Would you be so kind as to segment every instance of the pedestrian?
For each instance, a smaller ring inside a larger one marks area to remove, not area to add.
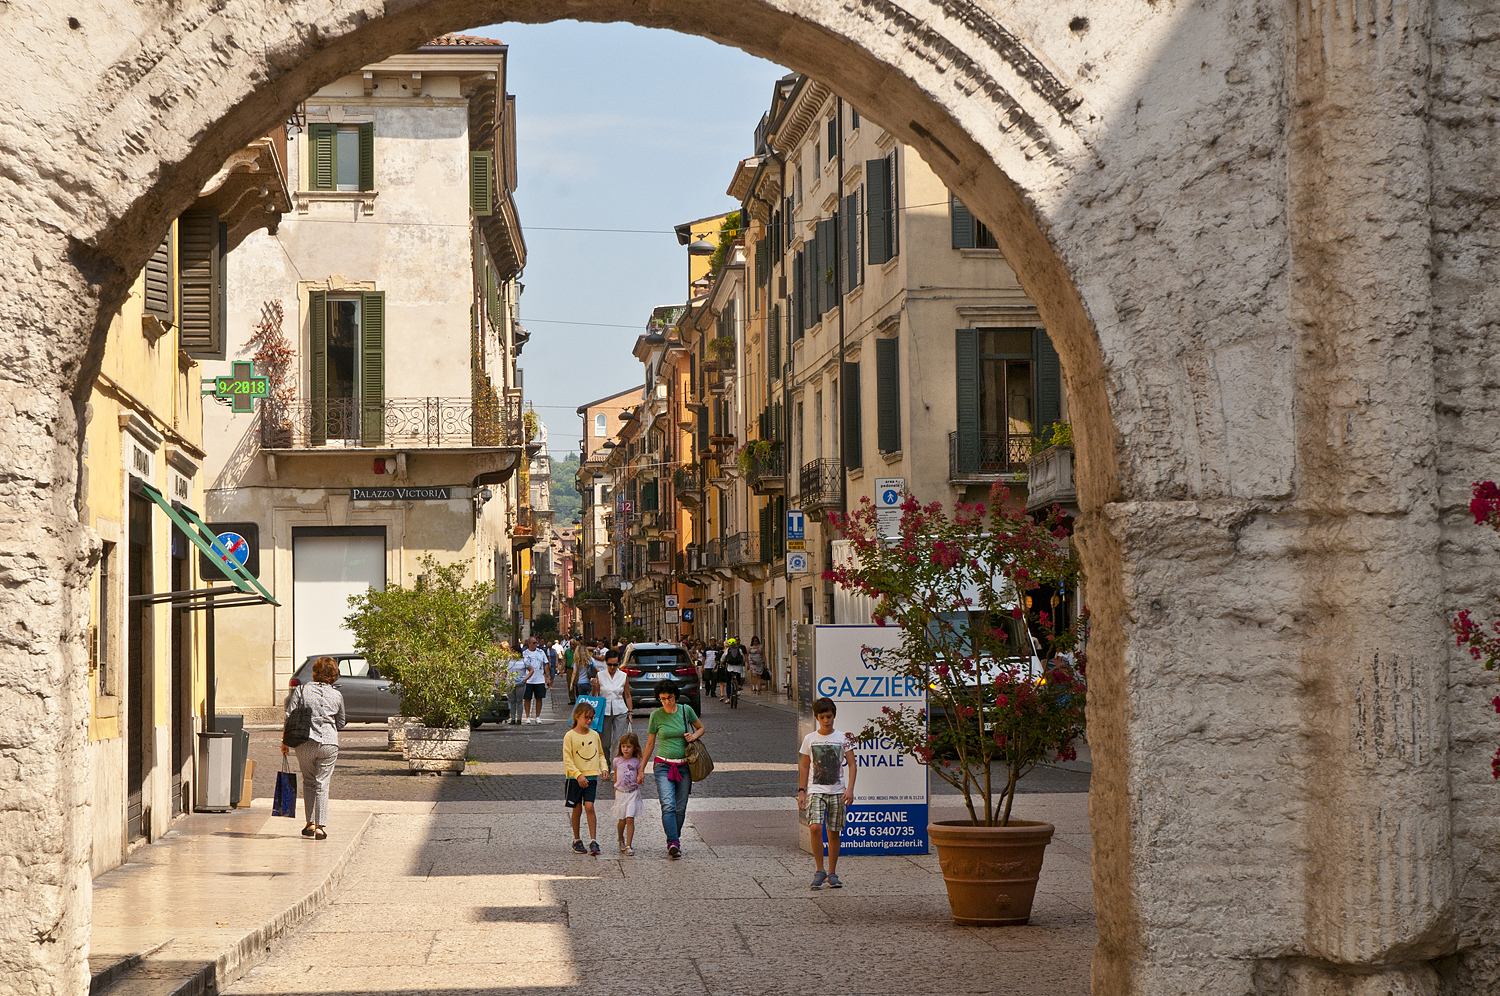
[[[547,677],[546,673],[547,663],[545,653],[539,649],[535,636],[528,638],[526,650],[523,655],[526,665],[526,681],[523,704],[523,719],[528,723],[539,725],[541,708],[546,695]]]
[[[752,636],[748,654],[748,663],[751,691],[758,692],[765,684],[769,676],[765,666],[765,658],[759,635]]]
[[[676,859],[681,855],[680,831],[683,825],[691,786],[691,774],[686,758],[686,743],[700,739],[705,733],[704,725],[691,707],[685,703],[678,705],[678,685],[670,679],[663,679],[654,687],[661,706],[652,712],[648,725],[648,737],[642,757],[651,759],[661,807],[663,828],[667,837],[669,858]]]
[[[576,701],[576,692],[573,685],[574,663],[579,641],[571,638],[563,654],[565,681],[565,688],[568,694],[570,706]]]
[[[606,745],[605,763],[610,763],[609,750],[629,728],[633,703],[626,672],[620,668],[620,652],[616,647],[606,651],[605,670],[598,672],[596,678],[598,693],[606,700],[601,735],[602,742]]]
[[[518,654],[510,659],[509,668],[509,674],[511,681],[511,686],[508,692],[509,712],[509,724],[518,725],[522,724],[523,697],[526,685],[527,664],[523,655]]]
[[[852,737],[834,728],[837,707],[831,698],[821,697],[812,704],[818,729],[806,735],[800,747],[798,805],[807,814],[811,847],[816,861],[816,871],[811,884],[811,889],[842,888],[836,870],[840,848],[840,834],[844,825],[847,806],[852,803],[857,768]],[[825,874],[823,836],[827,830],[828,869]]]
[[[642,766],[641,745],[635,733],[628,730],[618,741],[613,766],[614,801],[613,814],[617,824],[617,834],[620,852],[633,857],[633,836],[636,817],[643,815],[644,809],[641,792]]]
[[[575,656],[575,671],[573,679],[572,695],[575,701],[579,694],[595,694],[592,690],[594,674],[596,669],[595,648],[591,643],[580,650],[579,654]]]
[[[292,748],[287,745],[287,724],[284,728],[281,750],[285,757],[295,748],[303,781],[306,824],[301,835],[319,840],[327,839],[326,824],[330,786],[338,752],[338,730],[345,728],[347,722],[343,695],[334,685],[340,675],[338,661],[325,655],[315,660],[313,667],[313,682],[300,684],[288,694],[284,714],[289,725],[295,710],[306,709],[308,713],[307,740]]]
[[[725,692],[724,701],[728,701],[735,693],[735,687],[743,685],[745,677],[745,657],[743,648],[736,638],[730,638],[723,659]]]
[[[713,641],[708,641],[703,652],[703,674],[706,685],[705,692],[707,697],[717,697],[718,681],[717,667],[718,663],[718,653]]]
[[[597,857],[601,850],[596,838],[596,818],[595,805],[599,776],[605,772],[602,746],[598,733],[591,728],[595,710],[590,703],[579,703],[573,710],[573,725],[564,737],[563,754],[567,779],[565,785],[565,806],[571,810],[571,825],[574,838],[571,847],[575,853],[589,853]],[[586,813],[590,839],[587,849],[583,844],[580,829],[580,817]]]

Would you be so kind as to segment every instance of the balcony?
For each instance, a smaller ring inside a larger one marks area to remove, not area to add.
[[[512,529],[512,548],[523,548],[532,546],[538,540],[536,520],[530,507],[520,507],[515,510],[515,520]]]
[[[703,482],[702,469],[694,464],[677,468],[672,475],[672,482],[677,501],[685,507],[692,509],[700,508],[703,503]]]
[[[765,579],[765,565],[769,562],[763,555],[767,552],[762,549],[762,534],[757,531],[745,531],[725,538],[725,563],[735,575],[746,581],[761,581]]]
[[[959,432],[950,432],[949,437],[950,469],[949,482],[953,484],[996,481],[1005,475],[1018,475],[1025,472],[1032,445],[1032,436],[1027,433],[979,433],[961,441]]]
[[[750,444],[749,463],[746,479],[754,492],[761,495],[782,493],[786,487],[785,472],[784,447],[777,441],[769,441],[769,447],[763,441]]]
[[[533,588],[541,590],[556,590],[558,583],[558,576],[553,573],[539,571],[534,575],[533,582]]]
[[[268,399],[261,403],[261,447],[271,450],[336,449],[362,447],[393,449],[430,448],[447,449],[520,447],[524,443],[520,398],[478,403],[466,398],[391,398],[378,403],[349,398],[282,402]]]
[[[828,511],[840,508],[842,502],[843,476],[839,460],[830,458],[820,458],[804,464],[799,475],[799,500],[802,510],[808,515],[820,520]]]
[[[1078,506],[1077,492],[1073,474],[1074,468],[1073,449],[1071,445],[1054,445],[1042,450],[1030,458],[1027,463],[1027,510],[1031,511],[1048,507],[1054,504],[1076,511]]]

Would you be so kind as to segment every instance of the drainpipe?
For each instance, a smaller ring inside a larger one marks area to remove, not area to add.
[[[844,274],[839,273],[839,250],[843,241],[843,225],[835,223],[834,246],[832,254],[835,273],[834,286],[839,298],[839,381],[840,393],[836,401],[839,406],[841,436],[837,441],[840,452],[840,515],[848,515],[846,448],[842,436],[850,432],[846,422],[846,412],[842,400],[847,387],[845,366],[845,314],[843,306],[843,296],[840,291]],[[842,185],[845,166],[844,161],[843,102],[840,96],[836,101],[836,137],[838,148],[838,175],[836,179],[837,204],[842,204],[844,197]],[[836,211],[835,217],[840,217],[841,212]]]

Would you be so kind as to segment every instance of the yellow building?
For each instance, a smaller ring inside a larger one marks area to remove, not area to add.
[[[183,593],[208,587],[198,568],[201,542],[192,518],[204,507],[201,370],[188,351],[220,330],[223,321],[224,255],[251,230],[275,225],[291,206],[284,175],[284,130],[233,155],[188,211],[176,219],[110,326],[102,362],[89,400],[84,448],[81,517],[100,537],[103,549],[90,589],[90,745],[93,825],[92,867],[95,875],[121,864],[134,843],[154,839],[194,804],[195,744],[208,710],[205,620]],[[231,601],[240,589],[220,577],[218,587]]]

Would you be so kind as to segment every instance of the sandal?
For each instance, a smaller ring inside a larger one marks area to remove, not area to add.
[[[314,837],[315,831],[314,826],[310,824],[301,830],[301,834],[306,837]]]
[[[324,829],[317,829],[312,836],[316,840],[326,840],[328,835]]]

